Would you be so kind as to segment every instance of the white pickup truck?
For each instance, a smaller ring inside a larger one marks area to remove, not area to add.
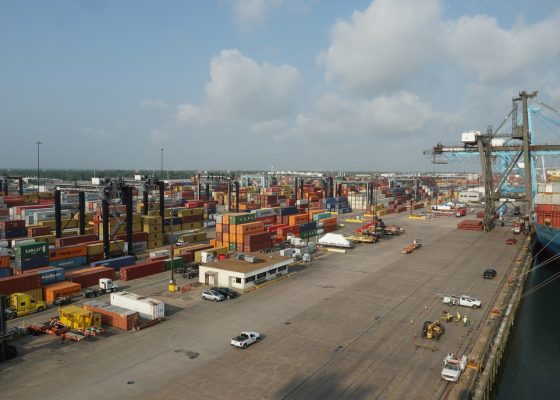
[[[458,305],[475,308],[481,308],[481,301],[474,298],[470,296],[464,295],[457,296],[451,295],[442,295],[442,302],[451,305]]]
[[[467,364],[467,356],[463,355],[460,359],[455,358],[454,353],[449,353],[443,360],[444,365],[441,373],[441,377],[447,381],[458,382],[459,378],[461,374],[465,369]]]
[[[231,345],[236,347],[245,348],[254,343],[260,341],[260,333],[256,332],[241,332],[241,334],[231,340]]]

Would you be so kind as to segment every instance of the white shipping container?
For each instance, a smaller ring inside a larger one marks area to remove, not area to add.
[[[117,306],[125,308],[130,310],[137,311],[142,318],[153,320],[159,318],[163,318],[165,315],[165,304],[161,301],[147,297],[134,294],[128,292],[123,291],[119,292],[111,293],[110,298],[111,304]]]
[[[171,257],[171,251],[169,250],[159,250],[155,251],[151,251],[150,254],[150,258],[167,257]]]

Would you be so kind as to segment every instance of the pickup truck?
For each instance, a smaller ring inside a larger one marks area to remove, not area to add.
[[[256,332],[241,332],[241,334],[231,340],[231,345],[237,347],[242,348],[246,348],[250,345],[256,342],[260,342],[260,333]]]
[[[456,359],[453,353],[449,353],[443,360],[444,365],[441,374],[442,378],[448,381],[454,382],[458,382],[459,378],[461,374],[465,369],[467,364],[467,356],[463,355],[460,359]]]
[[[464,295],[457,296],[449,295],[442,295],[442,302],[451,305],[458,305],[475,308],[481,308],[481,301],[474,298],[470,296]]]

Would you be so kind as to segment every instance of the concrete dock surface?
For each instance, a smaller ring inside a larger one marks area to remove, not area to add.
[[[17,340],[20,357],[0,365],[0,396],[6,399],[91,399],[292,399],[433,399],[445,393],[460,399],[459,385],[442,380],[440,375],[446,353],[460,354],[471,348],[486,322],[499,288],[503,286],[523,244],[507,245],[505,240],[513,236],[510,228],[497,228],[490,233],[457,230],[456,225],[461,219],[452,216],[413,221],[404,214],[385,216],[384,221],[404,227],[405,234],[371,244],[360,245],[344,254],[328,253],[299,269],[288,278],[225,302],[217,303],[200,300],[200,286],[185,294],[164,294],[167,273],[143,279],[135,292],[165,299],[170,316],[160,324],[134,333],[109,329],[106,335],[73,343],[62,343],[51,335]],[[446,332],[438,341],[421,338],[422,323],[440,318],[443,310],[468,316],[469,322],[442,322]],[[450,307],[442,303],[440,294],[470,295],[483,301],[481,309]],[[263,333],[262,341],[244,350],[230,347],[230,339],[243,330],[254,330]],[[409,254],[401,254],[402,247],[418,238],[423,246]],[[482,272],[490,266],[499,273],[495,279],[482,279]],[[343,231],[349,232],[361,225],[346,223]],[[46,318],[39,315],[32,317],[38,321]]]

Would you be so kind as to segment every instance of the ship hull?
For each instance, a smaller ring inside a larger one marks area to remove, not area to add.
[[[560,254],[560,228],[556,228],[543,225],[535,222],[534,224],[536,236],[539,243],[543,248],[547,251],[554,254]]]

